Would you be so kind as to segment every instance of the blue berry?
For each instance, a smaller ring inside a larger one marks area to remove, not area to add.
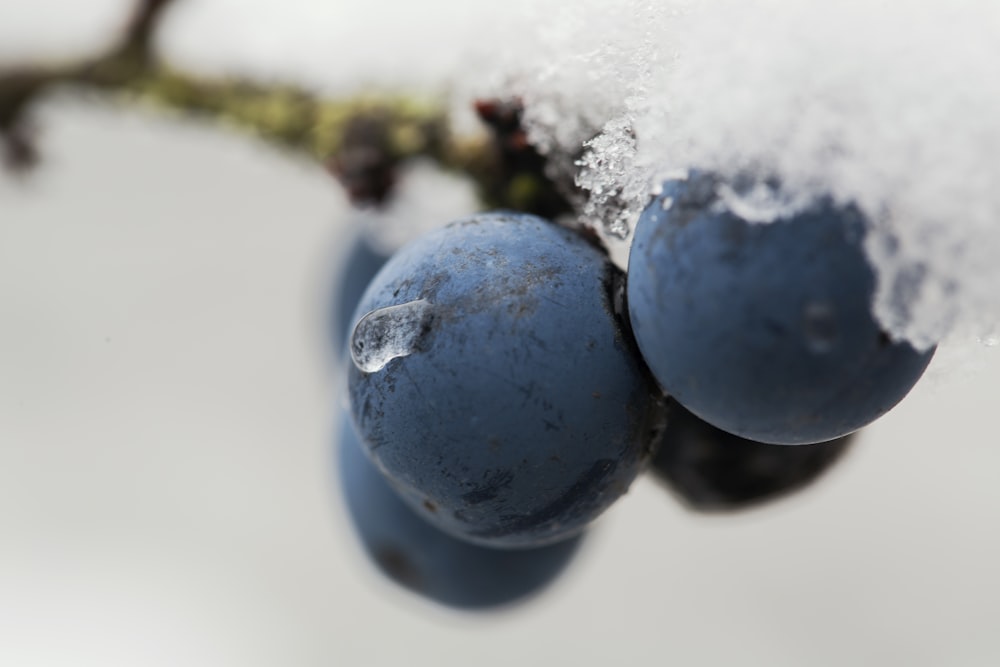
[[[629,264],[627,293],[632,328],[644,358],[666,392],[702,419],[732,434],[767,443],[796,444],[826,441],[850,433],[878,418],[901,400],[921,376],[934,351],[919,352],[907,343],[889,339],[870,313],[876,279],[861,247],[867,223],[856,208],[821,199],[805,209],[767,223],[751,222],[728,206],[723,187],[734,187],[711,173],[696,172],[683,179],[669,180],[637,223]]]
[[[381,572],[401,586],[438,603],[465,609],[484,609],[518,601],[538,592],[557,577],[576,553],[583,535],[536,549],[510,550],[493,549],[469,543],[443,533],[419,516],[399,498],[365,454],[350,421],[349,415],[345,415],[338,452],[339,475],[352,525],[365,551]]]
[[[652,459],[650,471],[661,480],[691,509],[704,512],[731,511],[746,509],[791,493],[812,483],[841,458],[854,436],[850,435],[826,442],[793,447],[761,443],[730,434],[707,423],[675,403],[671,407],[662,445]]]
[[[451,534],[484,545],[508,547],[540,546],[573,536],[625,492],[637,474],[657,435],[662,415],[661,394],[648,376],[615,307],[616,288],[620,299],[621,276],[603,253],[576,234],[531,215],[484,213],[432,233],[403,248],[381,269],[360,302],[352,335],[349,389],[354,419],[369,454],[403,498],[437,526]]]

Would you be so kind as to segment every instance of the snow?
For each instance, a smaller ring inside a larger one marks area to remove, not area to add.
[[[504,66],[506,90],[525,99],[531,136],[556,158],[572,159],[586,140],[588,150],[579,160],[578,183],[591,193],[582,215],[603,226],[609,237],[626,235],[657,181],[670,169],[698,167],[733,175],[749,170],[780,179],[789,197],[804,200],[823,194],[858,204],[874,224],[866,248],[880,280],[874,311],[889,332],[925,348],[957,330],[987,337],[1000,324],[1000,190],[994,185],[1000,181],[1000,81],[994,66],[1000,59],[1000,4],[970,0],[947,3],[822,2],[817,0],[708,0],[698,3],[589,0],[552,14],[552,23],[527,34],[537,42],[517,50]]]

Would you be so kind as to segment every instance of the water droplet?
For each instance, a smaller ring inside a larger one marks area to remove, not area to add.
[[[809,302],[803,310],[803,331],[807,344],[815,353],[828,353],[835,345],[838,335],[835,309],[828,302]]]
[[[355,326],[351,336],[350,349],[352,359],[356,367],[363,372],[370,373],[380,370],[393,359],[407,356],[416,350],[422,336],[427,332],[433,313],[432,304],[423,298],[407,303],[381,308],[371,312],[362,317]]]
[[[673,197],[666,196],[662,198],[661,205],[661,209],[664,211],[669,211],[673,205],[674,201]]]

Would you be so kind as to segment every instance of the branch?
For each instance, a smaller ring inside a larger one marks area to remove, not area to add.
[[[402,97],[327,99],[299,86],[203,77],[160,61],[151,48],[157,26],[173,0],[139,0],[123,38],[98,56],[56,65],[0,68],[0,138],[4,141],[7,163],[16,168],[30,167],[36,155],[27,116],[33,103],[52,90],[66,88],[108,96],[123,102],[206,119],[236,129],[323,164],[340,180],[356,203],[382,203],[391,191],[399,163],[415,157],[431,158],[446,169],[459,171],[476,181],[485,204],[554,215],[570,208],[544,173],[545,162],[529,145],[517,145],[511,150],[512,130],[487,114],[481,114],[494,135],[490,137],[456,137],[441,105]]]
[[[121,51],[131,51],[136,57],[148,60],[152,58],[152,39],[163,13],[174,0],[139,0],[138,4],[125,32],[125,37],[119,49]]]

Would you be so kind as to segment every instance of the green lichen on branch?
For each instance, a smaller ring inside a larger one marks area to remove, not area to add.
[[[357,97],[346,99],[325,99],[302,88],[285,85],[264,85],[245,80],[211,80],[163,67],[155,67],[109,88],[120,98],[157,108],[207,118],[324,162],[350,142],[350,132],[356,119],[378,117],[385,128],[383,148],[399,160],[417,156],[431,157],[448,167],[465,170],[475,166],[473,156],[481,148],[482,139],[458,140],[450,135],[448,117],[439,105],[402,97]]]
[[[325,99],[302,88],[285,85],[266,85],[239,79],[209,79],[157,64],[138,68],[116,56],[80,66],[40,68],[0,71],[0,131],[7,131],[17,127],[30,103],[43,94],[59,88],[96,92],[128,103],[207,119],[244,132],[320,161],[326,161],[340,149],[353,118],[376,115],[382,118],[387,127],[386,146],[395,158],[402,159],[422,155],[436,160],[446,167],[474,172],[480,169],[478,154],[483,148],[484,138],[457,139],[450,135],[447,116],[439,105],[401,97]]]
[[[398,165],[417,156],[433,160],[446,169],[462,173],[477,183],[484,204],[554,215],[568,208],[544,173],[544,159],[524,160],[533,147],[519,145],[515,154],[509,148],[509,132],[489,123],[493,135],[456,136],[441,102],[401,96],[329,98],[302,87],[236,78],[209,78],[173,66],[157,58],[150,45],[160,16],[173,0],[140,0],[122,38],[100,55],[66,63],[0,69],[0,135],[10,167],[30,167],[36,156],[28,119],[32,104],[52,91],[68,89],[80,94],[97,94],[126,104],[206,120],[247,134],[323,164],[339,179],[355,202],[380,204],[390,195]]]

